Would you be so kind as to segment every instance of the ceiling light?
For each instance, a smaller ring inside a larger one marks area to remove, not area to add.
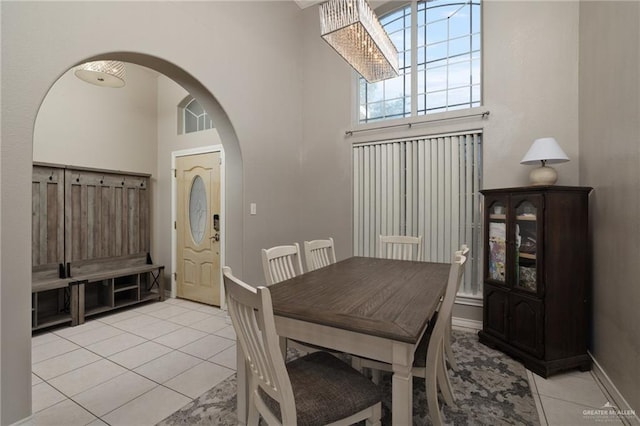
[[[123,62],[115,61],[95,61],[82,64],[75,69],[74,74],[83,81],[96,85],[105,87],[119,88],[125,86],[125,66]]]
[[[330,0],[320,5],[321,37],[330,45],[360,74],[370,83],[398,76],[398,53],[390,38],[365,0]]]

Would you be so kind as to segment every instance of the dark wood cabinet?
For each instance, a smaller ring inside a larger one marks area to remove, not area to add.
[[[527,368],[544,377],[570,368],[591,369],[591,360],[587,353],[590,318],[589,305],[591,272],[588,209],[590,187],[532,186],[528,187],[485,190],[481,191],[484,196],[484,295],[483,330],[478,333],[481,342],[504,352],[522,361]]]

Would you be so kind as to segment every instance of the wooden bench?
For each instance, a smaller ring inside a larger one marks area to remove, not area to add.
[[[72,325],[83,324],[86,317],[122,307],[153,300],[164,301],[164,266],[153,264],[149,254],[132,255],[72,262],[67,264],[66,273],[70,280],[71,298],[77,305],[71,309],[74,314]],[[155,286],[158,291],[152,291]]]
[[[69,322],[73,324],[73,306],[77,304],[72,298],[72,294],[70,286],[71,279],[64,278],[65,274],[64,268],[62,264],[45,264],[33,267],[32,272],[32,327],[34,330],[50,326]]]

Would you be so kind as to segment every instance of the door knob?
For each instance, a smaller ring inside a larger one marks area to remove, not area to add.
[[[217,233],[211,237],[209,238],[215,241],[219,241],[220,240],[220,236],[219,233]]]

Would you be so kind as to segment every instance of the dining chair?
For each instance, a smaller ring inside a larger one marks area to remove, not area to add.
[[[422,261],[422,236],[415,237],[411,236],[387,235],[388,236],[380,235],[379,237],[378,250],[378,257],[382,258],[402,260],[411,260]],[[414,251],[416,254],[414,257]]]
[[[295,243],[292,245],[285,245],[277,246],[267,249],[262,249],[262,260],[265,279],[268,286],[294,277],[303,273],[299,244]]]
[[[448,322],[445,332],[444,343],[445,354],[445,358],[451,368],[455,371],[457,371],[457,363],[451,346],[452,334],[452,315],[451,315]],[[459,253],[466,257],[470,250],[466,244],[463,244],[460,249],[460,250],[455,253]]]
[[[307,271],[312,271],[336,262],[333,237],[325,240],[320,240],[304,241],[304,247],[305,259],[307,267]]]
[[[223,271],[228,311],[246,362],[248,382],[248,426],[257,426],[261,416],[269,425],[349,425],[366,419],[368,425],[380,425],[381,411],[381,389],[341,360],[326,352],[315,352],[286,363],[279,345],[279,338],[276,331],[271,296],[268,287],[262,286],[255,288],[234,277],[230,268],[225,266]]]
[[[439,387],[446,405],[455,406],[453,392],[446,368],[444,349],[444,343],[445,331],[450,323],[449,319],[451,316],[454,302],[464,272],[464,268],[467,258],[462,255],[462,251],[457,251],[454,255],[454,261],[452,262],[444,295],[440,308],[434,315],[430,321],[428,327],[415,350],[412,374],[425,379],[427,399],[430,417],[434,425],[439,426],[442,422],[437,397],[437,391]],[[365,358],[354,357],[352,363],[357,369],[366,368],[381,371],[392,371],[391,365],[386,363]]]
[[[266,285],[269,286],[294,277],[303,273],[299,244],[295,243],[291,245],[276,246],[268,249],[262,249],[262,260]],[[283,343],[283,349],[285,352],[287,347],[292,347],[305,353],[324,349],[324,348],[304,342],[290,339],[286,339]]]

